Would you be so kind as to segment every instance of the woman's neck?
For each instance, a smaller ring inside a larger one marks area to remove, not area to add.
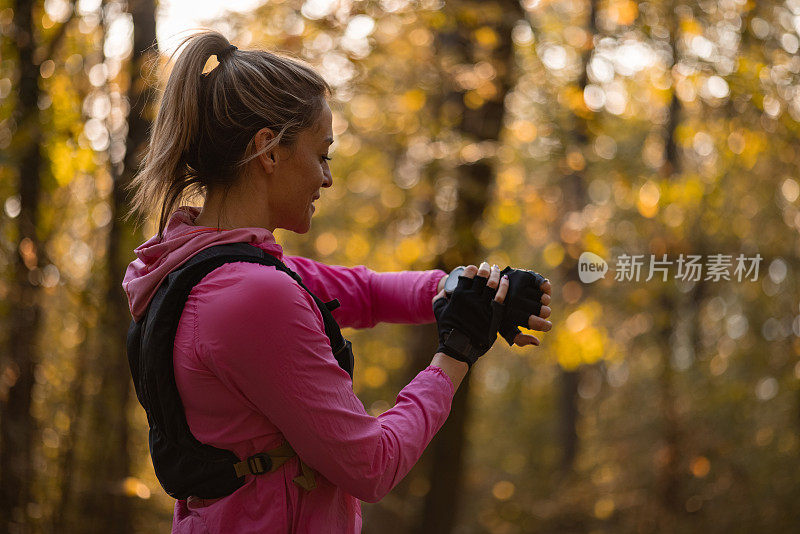
[[[222,229],[247,228],[256,227],[265,228],[274,233],[276,227],[270,224],[269,215],[266,211],[266,202],[261,201],[260,195],[255,195],[253,191],[244,191],[234,185],[225,195],[223,191],[208,191],[201,211],[194,221],[195,225]]]

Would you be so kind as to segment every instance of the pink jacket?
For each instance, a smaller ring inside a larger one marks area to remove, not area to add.
[[[298,458],[293,458],[274,473],[248,478],[244,486],[228,497],[200,506],[179,499],[174,508],[173,533],[291,533],[361,532],[360,500],[374,503],[382,498],[406,475],[449,414],[454,389],[450,378],[440,369],[431,365],[417,375],[398,395],[395,406],[377,417],[370,416],[354,393],[348,374],[337,365],[324,332],[322,317],[312,298],[290,277],[270,266],[233,262],[215,270],[193,289],[182,314],[174,345],[174,372],[190,428],[198,440],[233,451],[241,459],[289,442],[302,460],[317,471],[317,488],[307,493],[291,480],[300,473]],[[302,257],[284,256],[271,231],[261,228],[222,230],[192,225],[198,208],[182,208],[172,215],[163,240],[152,238],[136,250],[137,259],[128,266],[123,283],[134,319],[140,319],[162,278],[197,252],[212,245],[233,242],[250,242],[285,262],[322,301],[338,298],[342,306],[332,313],[342,327],[365,328],[380,322],[425,323],[434,321],[431,303],[443,271],[376,273],[362,266],[351,268],[328,266]]]

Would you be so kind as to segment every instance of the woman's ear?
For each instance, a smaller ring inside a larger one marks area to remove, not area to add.
[[[272,141],[275,137],[274,132],[268,128],[263,128],[255,134],[254,138],[255,150],[257,155],[257,160],[266,173],[270,174],[274,172],[277,162],[279,158],[277,153],[278,144],[265,151],[264,150]]]

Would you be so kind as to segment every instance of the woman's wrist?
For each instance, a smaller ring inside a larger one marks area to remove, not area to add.
[[[454,391],[457,390],[469,369],[469,367],[467,363],[455,359],[443,353],[439,352],[434,355],[430,365],[438,367],[449,376],[454,387]]]
[[[437,294],[441,292],[444,288],[446,279],[448,278],[448,275],[444,275],[440,280],[438,283],[437,288]]]

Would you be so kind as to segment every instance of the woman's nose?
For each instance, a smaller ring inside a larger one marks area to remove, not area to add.
[[[327,188],[332,186],[333,182],[332,174],[331,174],[329,170],[328,172],[324,174],[324,180],[322,186],[323,187]]]

